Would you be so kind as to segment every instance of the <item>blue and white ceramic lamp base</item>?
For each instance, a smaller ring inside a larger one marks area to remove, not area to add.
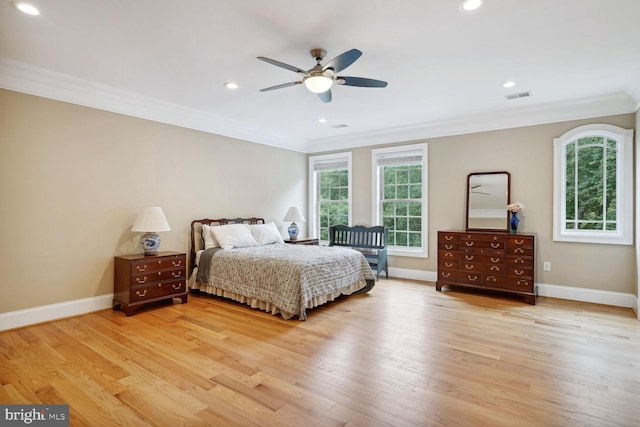
[[[288,227],[288,231],[290,239],[291,240],[297,240],[297,239],[299,232],[299,228],[295,222],[294,222]]]
[[[160,236],[156,233],[145,233],[141,238],[141,245],[144,251],[144,256],[152,256],[157,255],[160,247],[161,240]]]

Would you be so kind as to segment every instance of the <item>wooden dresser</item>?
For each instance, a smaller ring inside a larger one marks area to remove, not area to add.
[[[535,304],[536,300],[535,275],[535,235],[488,232],[456,231],[438,231],[438,279],[436,283],[436,290],[441,291],[443,286],[452,285],[520,295],[530,304]]]
[[[176,298],[180,298],[183,304],[187,302],[188,294],[186,288],[186,254],[178,252],[161,252],[154,256],[146,256],[142,254],[119,256],[114,258],[114,291],[113,310],[121,309],[128,316],[134,314],[135,310],[147,303]]]

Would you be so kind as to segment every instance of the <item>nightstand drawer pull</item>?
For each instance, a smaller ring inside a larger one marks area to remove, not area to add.
[[[523,275],[524,274],[524,270],[515,270],[514,273],[519,276]]]
[[[517,283],[517,285],[526,286],[528,285],[528,282],[525,280],[518,280]]]
[[[142,297],[146,296],[147,292],[146,288],[143,292],[137,291],[136,290],[136,294],[138,297]]]
[[[136,280],[138,284],[141,284],[146,282],[147,276],[145,276],[141,278],[137,277]]]
[[[178,290],[181,289],[182,285],[183,284],[179,283],[177,284],[173,284],[172,287],[174,290]]]
[[[147,266],[146,264],[142,267],[142,269],[140,265],[137,265],[136,268],[138,272],[142,272],[146,271]]]
[[[172,261],[172,265],[175,267],[177,267],[181,266],[182,262],[182,260],[177,260],[179,261]]]

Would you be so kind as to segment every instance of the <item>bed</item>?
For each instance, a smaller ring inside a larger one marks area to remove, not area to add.
[[[285,243],[274,223],[265,223],[264,218],[200,219],[191,222],[191,246],[190,259],[191,273],[188,284],[190,290],[230,299],[287,319],[295,317],[306,321],[306,310],[327,303],[342,295],[354,295],[368,292],[374,287],[375,277],[367,261],[361,253],[352,249],[321,246],[295,245]]]

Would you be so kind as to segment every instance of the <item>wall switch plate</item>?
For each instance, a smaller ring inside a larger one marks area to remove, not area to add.
[[[551,263],[549,261],[545,261],[543,264],[543,267],[544,271],[551,271]]]

